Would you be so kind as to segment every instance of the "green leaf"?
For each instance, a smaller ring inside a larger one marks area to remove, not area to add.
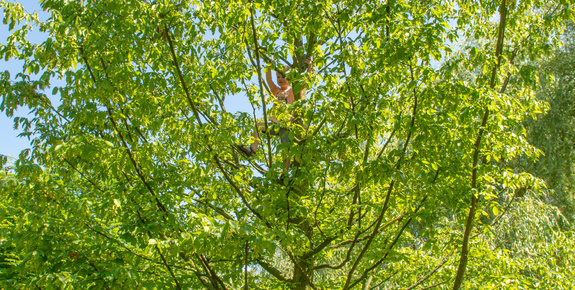
[[[492,209],[494,215],[497,216],[499,215],[499,210],[497,206],[493,206]]]
[[[508,2],[504,35],[499,35],[501,3],[458,1],[254,1],[42,1],[39,17],[26,12],[37,8],[0,0],[4,24],[14,29],[0,41],[0,51],[12,73],[0,73],[1,112],[12,118],[22,106],[30,116],[14,118],[16,135],[30,137],[18,159],[0,155],[0,289],[57,288],[92,289],[201,289],[214,282],[219,288],[306,289],[406,288],[425,277],[422,287],[473,289],[527,288],[572,289],[574,252],[572,227],[573,137],[572,34],[560,34],[571,11],[564,5],[550,11],[545,1]],[[287,72],[287,93],[275,96],[278,72],[285,64],[294,67]],[[237,148],[258,142],[255,156],[244,156]],[[28,33],[32,26],[41,29],[37,36]],[[304,63],[308,56],[313,61],[309,71]],[[455,265],[468,265],[458,275]],[[288,141],[276,135],[288,131]]]

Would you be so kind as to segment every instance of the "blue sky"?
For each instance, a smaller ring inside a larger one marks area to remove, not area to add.
[[[20,133],[13,129],[13,120],[7,117],[4,113],[0,113],[0,134],[1,138],[0,145],[0,154],[5,155],[10,155],[14,157],[18,156],[21,150],[31,147],[27,138],[20,138],[16,136]],[[21,70],[23,62],[11,60],[7,62],[0,58],[0,71],[9,70],[12,77]],[[38,12],[41,19],[46,19],[49,14],[42,12],[42,11],[38,1],[31,1],[14,1],[22,4],[28,12],[33,13],[34,11]],[[5,44],[9,33],[7,25],[0,24],[0,43]],[[36,30],[29,35],[29,39],[34,42],[42,42],[43,38],[44,38],[42,33]],[[20,108],[15,114],[14,116],[26,117],[29,111],[25,108]]]

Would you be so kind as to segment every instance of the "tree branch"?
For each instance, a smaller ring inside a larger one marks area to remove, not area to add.
[[[479,155],[480,148],[482,139],[490,112],[488,106],[486,106],[479,132],[474,145],[471,190],[471,204],[464,232],[460,257],[458,269],[456,275],[455,281],[453,286],[453,290],[458,290],[461,286],[466,268],[468,259],[469,245],[469,240],[472,228],[473,228],[473,222],[478,202],[477,189],[477,179]],[[492,72],[490,85],[492,90],[495,86],[496,73],[500,65],[506,21],[507,9],[507,5],[506,0],[502,0],[499,8],[500,14],[500,20],[498,32],[498,37],[496,49],[496,56],[498,60],[497,65],[493,68]]]
[[[128,155],[130,160],[134,167],[136,171],[136,173],[150,193],[154,196],[157,205],[160,210],[168,214],[167,210],[164,206],[159,200],[156,194],[150,185],[146,180],[139,168],[125,140],[114,119],[109,106],[106,106],[107,110],[110,120],[118,135]],[[161,257],[164,262],[166,267],[170,273],[175,282],[177,289],[181,289],[178,281],[169,264],[167,264],[164,256],[161,252],[157,246],[158,253]],[[88,68],[95,85],[97,83],[96,79],[93,74],[88,61],[83,51],[82,47],[80,47],[82,54],[82,56]],[[101,58],[103,68],[106,69],[105,64]],[[107,78],[108,78],[106,71],[105,73]],[[151,235],[151,233],[148,234]]]
[[[440,262],[437,266],[428,273],[415,282],[414,284],[405,289],[406,290],[410,290],[416,287],[426,280],[427,279],[434,273],[439,269],[448,261],[455,251],[456,248],[453,248],[450,252],[444,259],[444,260]]]
[[[265,218],[250,205],[250,204],[243,193],[237,185],[230,177],[223,167],[222,166],[220,161],[217,155],[213,155],[216,162],[217,167],[218,167],[228,182],[233,187],[240,197],[242,201],[246,206],[256,217],[264,222],[268,228],[272,228],[271,226]]]
[[[267,262],[262,259],[258,259],[255,261],[270,274],[276,278],[277,279],[283,282],[289,282],[292,280],[286,277],[286,276],[273,266]]]
[[[197,109],[194,103],[191,98],[191,95],[187,86],[180,68],[180,64],[179,63],[176,55],[174,46],[168,29],[164,23],[164,34],[169,46],[170,51],[175,68],[179,79],[186,96],[186,98],[193,111],[194,115],[201,127],[203,125]]]
[[[405,230],[412,220],[414,215],[416,215],[425,202],[427,198],[427,194],[421,201],[417,207],[411,215],[411,216],[400,230],[390,245],[389,245],[384,257],[383,257],[371,267],[365,270],[361,277],[356,280],[355,282],[350,285],[350,289],[354,286],[366,277],[367,277],[368,273],[380,265],[387,257],[392,248],[394,247]]]
[[[288,255],[294,264],[295,268],[296,266],[297,271],[299,271],[306,282],[312,289],[317,290],[317,289],[313,283],[310,278],[303,269],[292,254],[288,251],[286,251]]]
[[[377,218],[375,227],[372,233],[369,237],[368,240],[362,249],[355,262],[348,273],[344,287],[344,289],[349,289],[349,285],[350,285],[353,274],[368,248],[370,247],[373,240],[378,232],[380,226],[387,209],[390,198],[396,180],[391,180],[388,191],[382,209],[378,218]],[[414,99],[414,103],[412,111],[411,123],[405,143],[403,149],[403,154],[398,160],[395,167],[396,171],[400,170],[401,162],[409,144],[415,123],[416,116],[418,104],[416,88],[413,89]],[[412,81],[414,78],[412,68],[411,73]]]
[[[259,45],[257,37],[257,32],[255,26],[253,6],[253,2],[250,8],[250,20],[252,31],[256,57],[257,66],[258,82],[260,89],[260,96],[262,103],[263,112],[264,120],[264,127],[266,131],[267,137],[267,142],[269,162],[268,167],[271,167],[273,163],[273,159],[272,155],[271,144],[270,132],[268,129],[268,125],[267,110],[262,81],[260,60],[259,53]],[[256,128],[257,131],[257,125]]]

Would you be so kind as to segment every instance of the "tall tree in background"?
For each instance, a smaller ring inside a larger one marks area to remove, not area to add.
[[[541,68],[542,72],[550,74],[550,78],[542,80],[542,88],[538,94],[539,98],[549,103],[549,108],[545,116],[538,118],[527,123],[528,137],[529,142],[542,150],[544,154],[529,170],[534,175],[545,180],[550,191],[547,195],[547,201],[559,207],[571,223],[575,222],[575,150],[575,97],[575,27],[573,22],[568,22],[568,26],[562,37],[563,47],[555,52],[552,57],[544,62]]]
[[[538,189],[539,184],[531,175],[505,167],[505,161],[519,155],[533,157],[539,152],[525,141],[524,120],[542,111],[542,105],[533,95],[538,77],[526,62],[546,53],[556,44],[555,30],[564,18],[574,17],[567,2],[412,1],[220,1],[135,2],[111,1],[42,1],[42,7],[52,15],[44,24],[15,4],[0,2],[8,28],[20,25],[0,48],[2,58],[24,60],[23,72],[13,77],[4,71],[0,82],[1,108],[9,117],[18,106],[30,106],[34,117],[14,120],[32,140],[33,149],[23,152],[14,165],[14,173],[2,185],[2,246],[11,253],[2,257],[6,286],[44,287],[54,285],[61,287],[195,288],[230,289],[255,286],[272,289],[406,287],[441,285],[456,289],[478,283],[465,275],[466,268],[475,266],[470,246],[489,224],[482,215],[495,223],[505,211],[499,208],[500,200],[511,200],[518,190],[528,187]],[[278,106],[269,111],[271,96],[262,78],[263,68],[273,60],[276,71],[285,63],[294,69],[288,73],[297,99],[289,108]],[[293,142],[282,144],[266,130],[256,157],[248,159],[238,157],[234,145],[246,142],[258,120],[266,123],[273,114],[289,129]],[[226,99],[245,96],[254,107],[264,110],[263,118],[226,111]],[[46,40],[36,46],[25,39],[33,25],[48,34]],[[453,55],[451,46],[463,39],[489,39],[485,45],[464,45]],[[305,72],[307,58],[313,58],[315,73]],[[61,100],[54,106],[43,92],[51,92]],[[286,154],[293,161],[288,173],[283,174]],[[454,71],[463,68],[470,76],[462,80]],[[54,78],[65,79],[65,86],[53,86]],[[491,249],[478,248],[477,258]],[[305,84],[308,94],[299,93]]]

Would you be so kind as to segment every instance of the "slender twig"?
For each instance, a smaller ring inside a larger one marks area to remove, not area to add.
[[[367,236],[354,240],[349,240],[343,241],[337,244],[330,246],[330,248],[337,248],[350,243],[355,242],[359,242],[368,239],[369,236]],[[386,223],[385,225],[381,226],[377,233],[379,233],[388,227],[395,222],[401,220],[405,215],[405,213],[400,214],[400,215]]]
[[[210,282],[214,288],[214,289],[218,289],[219,282],[215,276],[214,275],[213,271],[210,271],[209,264],[208,266],[204,258],[197,253],[193,255],[198,259],[198,260],[206,273],[210,281]]]
[[[249,243],[246,239],[245,248],[245,253],[244,266],[245,286],[244,284],[246,290],[248,289],[248,259]]]
[[[372,287],[369,289],[374,289],[378,287],[389,280],[398,273],[399,273],[399,270],[397,270],[389,276]]]
[[[491,227],[495,226],[508,211],[514,200],[517,195],[517,191],[520,190],[525,190],[524,188],[520,188],[520,189],[515,190],[513,195],[511,199],[506,205],[504,209],[502,211],[492,222],[489,226],[490,227]],[[475,238],[476,237],[482,233],[482,231],[479,231],[475,233],[471,238]]]
[[[256,217],[264,222],[268,228],[271,228],[271,226],[265,218],[251,206],[249,202],[246,198],[242,191],[238,186],[231,178],[227,172],[223,167],[217,155],[215,155],[214,158],[215,161],[217,166],[220,170],[224,176],[224,177],[239,195],[242,201],[246,206]]]
[[[273,163],[273,159],[272,155],[271,144],[270,132],[268,129],[268,122],[266,102],[264,92],[262,81],[260,60],[259,53],[259,43],[257,37],[257,32],[255,26],[253,6],[253,2],[250,8],[250,20],[252,31],[255,50],[256,59],[257,65],[258,83],[260,88],[260,96],[262,103],[264,122],[264,127],[266,131],[267,137],[267,141],[269,162],[268,167],[271,167]]]
[[[326,247],[334,240],[338,237],[336,236],[332,236],[328,238],[327,238],[321,243],[313,249],[305,253],[301,256],[301,260],[305,260],[309,258],[318,253]]]
[[[192,197],[189,197],[193,200],[202,204],[206,205],[224,217],[225,219],[230,220],[235,220],[235,218],[228,213],[222,209],[210,203],[203,200]]]
[[[140,179],[150,193],[154,196],[156,203],[158,207],[161,211],[168,212],[166,208],[159,200],[156,193],[148,182],[145,177],[141,171],[139,166],[134,157],[132,152],[129,148],[126,142],[113,117],[110,107],[107,106],[107,112],[109,116],[110,120],[118,135],[123,145],[130,160],[136,171],[136,174]]]
[[[91,184],[99,190],[97,191],[104,192],[102,188],[101,188],[92,180],[86,176],[85,176],[83,172],[82,172],[75,166],[69,161],[65,158],[62,158],[63,160],[77,172],[81,175],[81,177],[88,181]]]
[[[174,279],[176,286],[177,289],[181,289],[181,287],[173,271],[171,266],[167,263],[166,259],[158,245],[156,243],[155,247],[156,251],[160,254],[160,257],[168,270],[173,279]]]
[[[422,290],[424,290],[434,288],[442,284],[444,284],[450,281],[449,280],[448,278],[447,280],[445,280],[441,282],[439,282],[435,284],[429,286],[421,289]]]
[[[435,267],[429,272],[418,280],[413,284],[405,289],[406,290],[410,290],[416,287],[422,283],[427,279],[445,264],[451,257],[455,251],[456,248],[453,248],[447,256]]]
[[[112,124],[120,139],[123,146],[126,150],[128,156],[130,160],[136,171],[136,173],[150,193],[155,197],[156,204],[160,210],[165,211],[163,212],[168,212],[164,206],[159,200],[156,194],[141,172],[139,167],[121,132],[117,126],[116,122],[115,122],[109,106],[106,106],[109,117]],[[82,47],[80,47],[80,50],[85,63],[88,70],[95,85],[98,82],[94,75],[88,60],[85,55]],[[103,65],[105,70],[105,65],[101,59]]]
[[[203,125],[197,109],[194,103],[191,98],[191,94],[187,86],[180,68],[180,63],[179,65],[178,59],[176,55],[174,46],[168,29],[166,25],[164,25],[164,34],[166,39],[168,43],[173,62],[181,84],[186,96],[186,98],[200,126]]]
[[[195,272],[196,270],[181,266],[168,264],[164,262],[159,262],[140,254],[133,251],[125,245],[125,243],[117,241],[117,240],[109,236],[105,233],[96,229],[87,223],[85,221],[84,224],[89,229],[94,232],[102,236],[118,245],[123,248],[129,253],[135,256],[153,263],[164,266],[169,266],[171,267],[189,271]]]
[[[396,131],[395,128],[394,128],[391,133],[387,140],[383,145],[381,149],[376,158],[376,160],[379,160],[382,154],[388,145],[389,143],[392,139]]]

